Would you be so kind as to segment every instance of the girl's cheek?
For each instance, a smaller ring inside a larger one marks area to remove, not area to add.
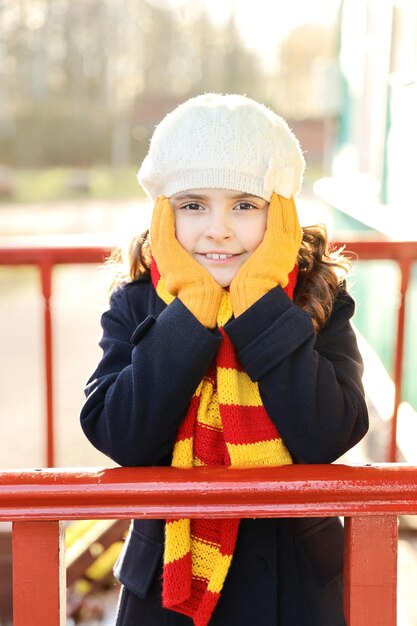
[[[265,230],[262,229],[261,228],[253,239],[251,249],[253,253],[259,246],[262,242],[264,238],[265,234]]]
[[[253,231],[253,249],[255,250],[260,244],[263,240],[266,232],[267,220],[267,210],[258,217],[260,218],[256,225],[254,225]]]
[[[178,211],[175,211],[175,231],[177,240],[181,243],[183,242],[181,241],[184,237],[186,232],[186,228],[184,225],[184,221],[181,215]]]

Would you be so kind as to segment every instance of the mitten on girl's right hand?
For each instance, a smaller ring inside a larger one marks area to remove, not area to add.
[[[181,245],[176,238],[175,227],[175,217],[172,206],[166,197],[160,196],[156,201],[153,213],[150,233],[152,254],[155,260],[161,275],[165,280],[166,287],[169,293],[179,298],[183,303],[204,326],[211,328],[215,327],[223,291],[222,287],[217,283],[207,270],[196,261],[192,257]]]
[[[267,225],[263,240],[254,252],[242,266],[232,281],[230,287],[230,296],[235,317],[241,314],[270,290],[278,285],[285,287],[289,281],[289,274],[295,266],[302,239],[302,230],[299,223],[294,198],[287,199],[274,193],[268,208]]]

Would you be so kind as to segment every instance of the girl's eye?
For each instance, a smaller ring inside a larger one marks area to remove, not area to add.
[[[248,202],[242,202],[238,204],[236,208],[239,210],[248,210],[254,209],[258,208],[254,205]]]
[[[184,209],[192,211],[197,211],[201,209],[203,207],[197,203],[192,202],[184,205],[179,208]]]

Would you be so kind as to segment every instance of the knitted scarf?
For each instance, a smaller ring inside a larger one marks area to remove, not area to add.
[[[237,467],[276,466],[293,463],[291,457],[275,426],[264,409],[258,387],[243,370],[238,360],[232,343],[223,329],[224,324],[233,316],[229,293],[225,290],[221,303],[217,321],[222,341],[216,357],[191,399],[187,414],[178,431],[173,453],[172,466],[186,468],[197,466],[222,465]],[[207,626],[217,603],[232,560],[240,519],[189,519],[171,520],[167,519],[165,527],[165,543],[162,598],[163,606],[191,617],[196,626]],[[154,259],[151,265],[152,282],[158,294],[165,303],[169,304],[174,298],[166,289],[164,278],[160,276]],[[285,291],[291,298],[296,283],[297,271],[295,266]]]

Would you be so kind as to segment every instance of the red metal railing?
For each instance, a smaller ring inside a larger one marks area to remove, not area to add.
[[[406,308],[406,298],[410,282],[412,266],[417,260],[417,241],[400,241],[362,240],[348,240],[335,245],[346,245],[346,251],[350,251],[357,255],[360,261],[379,260],[391,260],[397,263],[401,277],[400,283],[399,302],[396,325],[396,333],[393,368],[393,378],[395,389],[394,406],[391,421],[391,431],[386,460],[391,463],[397,461],[397,424],[398,410],[402,395],[402,382],[404,351]]]
[[[355,467],[336,466],[297,466],[251,470],[234,470],[199,468],[183,471],[170,468],[115,469],[96,472],[72,470],[62,471],[0,472],[0,521],[13,521],[14,626],[58,626],[65,618],[63,549],[61,520],[145,517],[287,517],[333,515],[345,515],[345,609],[348,626],[378,623],[382,626],[393,626],[396,621],[397,515],[417,513],[417,469],[403,466]],[[111,248],[110,243],[79,237],[53,237],[30,246],[23,240],[0,246],[0,264],[15,265],[31,264],[39,267],[44,303],[45,357],[47,422],[47,465],[54,465],[52,326],[50,306],[53,266],[62,263],[100,263]],[[360,260],[392,259],[398,262],[402,274],[394,372],[396,387],[395,407],[391,433],[390,459],[396,459],[396,418],[401,392],[401,373],[404,339],[405,301],[412,264],[417,258],[417,242],[348,241],[347,249],[359,255]]]
[[[101,263],[112,248],[112,243],[107,239],[97,237],[72,235],[74,236],[53,236],[41,238],[24,238],[12,238],[6,243],[4,238],[0,244],[0,265],[33,265],[39,268],[42,294],[44,299],[44,354],[46,425],[45,429],[46,467],[53,467],[55,458],[54,439],[54,399],[52,321],[50,302],[52,291],[52,272],[55,265],[60,264],[87,263]],[[417,261],[417,242],[402,242],[367,240],[352,240],[349,235],[337,245],[345,244],[347,250],[358,255],[360,260],[396,260],[401,272],[400,301],[398,312],[393,370],[394,374],[395,392],[394,408],[391,423],[391,434],[387,456],[388,462],[395,462],[397,457],[397,443],[396,438],[398,409],[401,399],[403,354],[404,353],[405,302],[410,280],[412,262]]]
[[[52,293],[52,276],[53,268],[59,264],[95,264],[103,262],[110,252],[113,246],[103,238],[86,236],[64,236],[10,238],[10,241],[2,240],[0,247],[0,265],[8,265],[12,266],[29,265],[37,267],[39,271],[41,292],[43,297],[44,372],[45,424],[45,467],[53,467],[55,463],[54,402],[54,377],[52,317],[52,313],[50,305]]]
[[[13,558],[14,626],[62,626],[65,614],[64,556],[62,520],[202,517],[268,517],[345,516],[344,597],[345,613],[348,626],[396,626],[397,554],[398,543],[397,516],[401,514],[417,515],[417,467],[396,465],[356,467],[340,465],[291,466],[251,469],[201,468],[182,470],[171,468],[121,468],[98,471],[63,470],[57,471],[8,471],[0,473],[0,521],[13,521]]]

